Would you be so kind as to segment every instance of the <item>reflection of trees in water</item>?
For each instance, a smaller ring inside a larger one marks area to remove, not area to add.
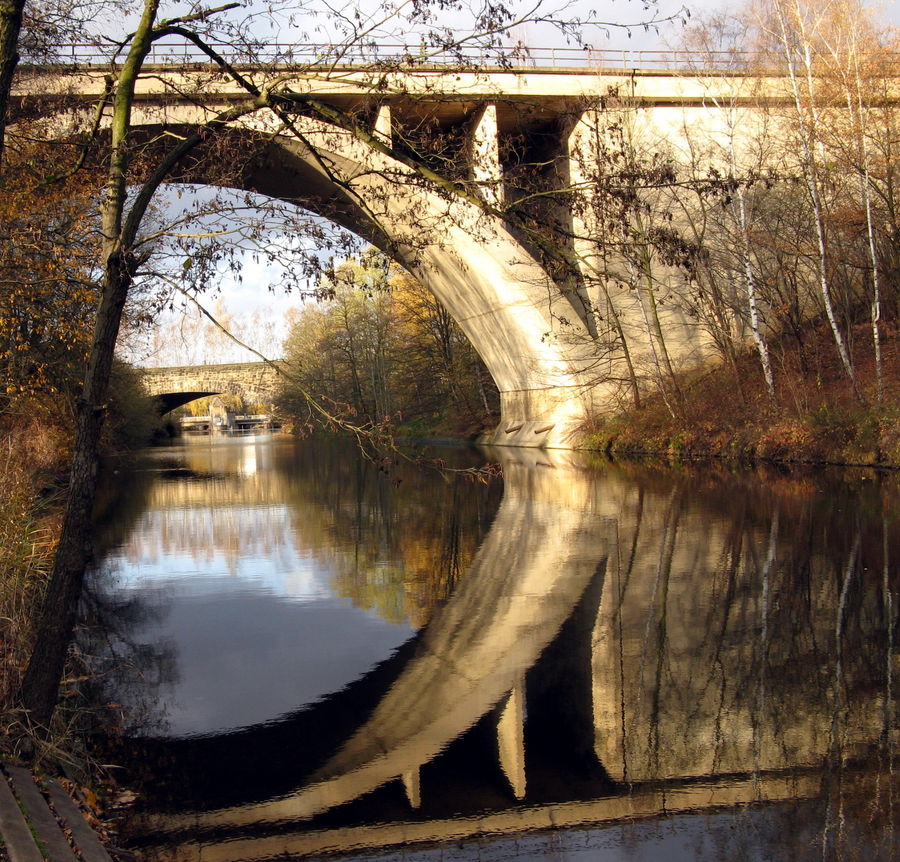
[[[636,807],[657,814],[679,809],[687,798],[700,807],[824,794],[784,836],[774,816],[746,844],[801,852],[812,836],[851,849],[853,837],[888,828],[894,777],[878,771],[880,755],[892,767],[894,697],[892,680],[896,533],[885,517],[867,518],[869,511],[890,511],[895,491],[808,483],[793,477],[763,485],[756,477],[668,474],[604,464],[591,474],[548,463],[509,467],[503,504],[470,572],[433,618],[374,705],[359,710],[361,725],[346,736],[313,775],[298,770],[294,792],[212,811],[166,819],[165,828],[260,829],[262,823],[312,818],[314,825],[349,825],[357,817],[382,818],[370,792],[401,782],[410,805],[449,816],[441,806],[455,792],[456,811],[471,814],[458,784],[465,773],[478,782],[491,765],[509,778],[505,803],[473,782],[467,796],[501,806],[522,800],[521,824],[549,822],[540,806],[579,799],[577,792],[597,793],[595,816],[603,817],[608,783],[592,783],[589,759],[627,787]],[[377,486],[352,483],[352,473],[336,487],[319,486],[329,499],[327,525],[359,524],[381,511]],[[574,562],[596,574],[558,604],[550,590],[562,568]],[[496,746],[459,746],[469,733],[482,733],[488,725],[496,735]],[[258,846],[270,855],[285,851],[290,841],[269,835]],[[537,649],[520,633],[543,625]],[[460,764],[459,752],[495,763]],[[871,774],[861,778],[859,756],[870,757]],[[316,724],[313,713],[297,719],[299,728]],[[474,685],[480,674],[488,683],[482,692]],[[255,743],[249,732],[241,747]]]
[[[360,604],[399,616],[415,600],[427,609],[444,604],[417,642],[427,663],[441,654],[454,657],[447,665],[464,671],[489,664],[476,656],[479,645],[520,640],[494,628],[457,600],[505,577],[513,586],[527,569],[539,590],[560,567],[552,541],[566,523],[589,559],[600,541],[609,560],[594,595],[565,612],[580,618],[537,658],[503,671],[525,685],[524,738],[515,728],[501,732],[502,739],[528,743],[511,757],[527,780],[512,782],[527,802],[554,798],[534,785],[535,747],[544,749],[540,769],[547,768],[549,745],[534,742],[528,723],[558,737],[559,752],[577,742],[579,758],[595,758],[612,778],[636,788],[737,775],[764,800],[773,779],[800,780],[803,770],[815,769],[814,786],[825,776],[823,822],[864,831],[887,828],[893,781],[862,780],[848,767],[855,757],[868,756],[877,772],[879,756],[892,771],[895,738],[894,657],[897,575],[896,484],[833,483],[825,472],[815,481],[800,473],[762,483],[757,476],[714,475],[713,471],[665,473],[628,465],[603,464],[574,481],[570,468],[543,464],[510,469],[502,509],[477,559],[471,552],[492,521],[497,490],[419,477],[401,465],[384,474],[376,464],[355,461],[338,449],[303,447],[279,452],[277,467],[290,500],[297,542],[331,562],[337,587]],[[425,711],[437,702],[429,687],[439,674],[416,669],[417,654],[398,667],[391,694],[357,712],[381,720],[373,736],[382,745],[396,713],[423,728],[430,724]],[[438,792],[442,756],[424,768],[438,742],[432,739],[413,762],[393,768],[426,804]],[[340,755],[328,767],[331,787],[347,787]],[[553,725],[563,701],[584,713],[579,720]],[[503,620],[494,603],[470,600],[488,619]],[[310,796],[309,810],[323,811],[314,782],[297,790]],[[481,703],[469,724],[492,720]],[[241,749],[256,746],[254,729],[241,736]],[[303,761],[322,763],[329,754],[318,750]],[[477,560],[477,577],[464,572],[469,558]],[[263,770],[264,748],[249,760]],[[300,727],[315,726],[315,716],[303,714]],[[577,697],[560,696],[565,686],[578,687]],[[568,727],[587,728],[575,741]],[[493,651],[515,661],[512,648]],[[435,719],[456,716],[448,706]],[[499,529],[512,518],[517,530]],[[303,733],[301,747],[315,744]],[[568,637],[564,658],[557,648]]]
[[[897,532],[879,519],[867,520],[865,513],[890,498],[876,489],[831,487],[823,499],[821,486],[799,489],[798,481],[766,485],[732,478],[717,484],[689,476],[677,482],[665,496],[654,492],[630,469],[639,486],[623,492],[619,510],[635,512],[634,520],[620,520],[619,564],[608,580],[595,633],[594,673],[598,755],[613,775],[628,781],[839,764],[870,749],[884,734],[886,717],[894,711],[890,662],[895,615],[890,597],[898,576],[888,563],[896,557]]]
[[[183,460],[148,465],[155,468],[138,472],[133,478],[144,486],[143,509],[131,530],[119,540],[118,553],[131,563],[143,562],[151,564],[166,556],[183,556],[201,564],[224,557],[228,570],[233,573],[242,557],[258,556],[285,561],[291,554],[291,516],[285,504],[285,484],[283,475],[270,469],[241,472],[243,461],[240,448],[227,447],[226,452],[231,458],[213,457],[205,450],[193,451],[187,446]]]
[[[290,572],[290,560],[293,555],[292,542],[292,514],[288,506],[265,506],[230,503],[211,504],[203,493],[191,495],[205,502],[171,508],[159,500],[160,494],[152,493],[149,506],[141,518],[138,528],[120,548],[120,552],[129,563],[154,564],[168,556],[182,556],[191,559],[199,566],[223,558],[230,574],[236,572],[241,561],[253,557],[276,561],[280,571]],[[176,488],[178,484],[168,481],[155,486],[170,493],[169,485]],[[167,492],[166,497],[177,496]]]
[[[146,643],[135,638],[136,633],[146,631],[147,626],[159,621],[166,613],[165,608],[150,601],[145,597],[132,594],[110,593],[101,582],[107,571],[99,579],[96,575],[89,580],[82,597],[82,621],[76,643],[91,669],[92,677],[89,683],[92,702],[105,705],[109,711],[108,720],[117,732],[166,733],[166,717],[160,710],[163,690],[178,682],[177,653],[173,644],[166,642]]]
[[[416,628],[425,624],[438,604],[446,599],[467,569],[496,511],[502,487],[498,482],[486,486],[459,475],[444,476],[398,459],[388,464],[347,456],[347,448],[322,440],[297,446],[280,466],[288,480],[298,546],[313,552],[330,570],[332,587],[338,595],[350,598],[359,607],[375,610],[383,619],[397,622],[406,619]],[[472,459],[463,449],[456,456]]]
[[[162,689],[177,682],[177,658],[172,643],[142,643],[134,636],[165,616],[166,609],[149,601],[145,597],[110,590],[108,585],[116,579],[116,567],[108,555],[129,541],[136,526],[152,504],[152,493],[157,486],[158,472],[138,469],[127,471],[128,482],[113,481],[120,476],[119,470],[107,477],[99,493],[95,518],[97,555],[102,562],[89,573],[81,596],[79,622],[74,646],[91,670],[86,692],[90,702],[105,709],[108,726],[118,731],[165,732],[166,720],[159,710]],[[130,705],[126,713],[123,703]]]
[[[285,448],[261,470],[242,474],[238,468],[245,462],[239,447],[186,449],[148,462],[104,506],[123,515],[105,526],[106,544],[115,548],[105,563],[103,580],[114,579],[117,563],[152,565],[174,554],[194,560],[198,567],[224,557],[231,572],[250,557],[276,562],[289,592],[292,571],[288,563],[295,550],[317,559],[317,567],[330,570],[335,591],[361,606],[375,609],[385,618],[398,621],[408,616],[420,623],[465,571],[490,517],[498,492],[462,479],[438,483],[439,494],[434,493],[435,472],[425,475],[405,462],[389,473],[362,459],[353,447],[312,442]],[[150,595],[139,598],[98,589],[92,596],[92,622],[84,641],[109,692],[115,691],[117,699],[135,706],[125,725],[145,733],[164,730],[165,718],[158,713],[159,688],[177,681],[176,657],[171,644],[139,644],[130,636],[166,612]]]
[[[122,540],[117,552],[130,562],[154,563],[167,555],[182,555],[201,565],[224,556],[229,571],[235,572],[241,559],[259,557],[277,561],[289,580],[292,553],[315,556],[318,568],[330,571],[333,591],[395,623],[408,619],[416,627],[421,627],[466,571],[496,509],[501,486],[487,487],[457,475],[435,481],[437,475],[400,460],[388,466],[359,458],[357,451],[334,441],[311,440],[297,445],[277,448],[263,471],[241,472],[243,461],[238,447],[184,449],[184,460],[149,474],[138,526]]]

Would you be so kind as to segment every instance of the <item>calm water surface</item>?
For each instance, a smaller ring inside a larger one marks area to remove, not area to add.
[[[710,467],[682,470],[609,464],[570,453],[452,449],[430,453],[459,468],[498,464],[504,478],[485,482],[404,462],[374,463],[339,443],[203,438],[151,452],[118,477],[102,517],[109,551],[91,593],[106,627],[91,645],[128,732],[115,754],[138,795],[124,837],[143,860],[247,861],[340,855],[413,860],[891,859],[900,853],[895,835],[898,653],[898,478],[857,471],[730,472]]]

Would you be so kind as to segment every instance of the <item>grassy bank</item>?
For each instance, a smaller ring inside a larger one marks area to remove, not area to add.
[[[896,330],[887,333],[883,347],[883,392],[879,401],[870,333],[863,327],[853,334],[860,398],[842,370],[829,332],[822,326],[811,326],[800,344],[786,340],[774,345],[776,401],[769,398],[756,354],[748,353],[731,365],[719,365],[681,376],[665,400],[659,395],[647,396],[639,408],[631,407],[597,419],[586,427],[578,445],[619,456],[649,455],[680,459],[721,458],[755,461],[846,464],[900,467],[900,365]]]
[[[34,628],[52,563],[59,527],[59,495],[55,489],[65,464],[66,442],[56,428],[37,419],[14,422],[6,415],[4,426],[0,427],[0,569],[0,642],[3,654],[0,669],[0,708],[5,732],[0,747],[6,755],[16,756],[20,743],[29,737],[27,720],[16,708],[16,696],[33,643]]]
[[[74,645],[70,650],[69,664],[60,688],[60,705],[49,736],[35,733],[17,702],[22,676],[31,654],[60,529],[72,442],[72,404],[66,397],[35,392],[8,398],[0,414],[0,649],[3,655],[0,670],[0,718],[5,732],[0,739],[0,754],[13,758],[25,754],[37,760],[48,759],[77,768],[84,764],[84,747],[80,739],[92,722],[90,696],[83,684],[91,676]],[[137,371],[118,362],[115,368],[102,445],[105,452],[122,452],[145,444],[160,423],[154,401],[145,394]]]

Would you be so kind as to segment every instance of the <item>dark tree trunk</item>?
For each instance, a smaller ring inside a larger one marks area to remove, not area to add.
[[[30,721],[39,730],[48,728],[58,697],[59,687],[74,626],[85,572],[92,559],[91,518],[98,480],[97,461],[111,366],[128,288],[132,278],[131,267],[118,255],[109,261],[82,395],[77,408],[76,431],[68,497],[60,539],[37,633],[36,643],[24,676],[21,697]]]
[[[19,35],[21,30],[25,0],[0,0],[0,162],[2,162],[6,126],[8,115],[8,106],[13,77],[19,59],[18,50]]]

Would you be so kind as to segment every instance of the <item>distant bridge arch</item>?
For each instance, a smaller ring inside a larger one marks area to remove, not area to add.
[[[151,368],[142,368],[142,379],[148,394],[159,399],[164,414],[200,397],[224,394],[236,395],[251,403],[272,404],[279,393],[283,384],[281,375],[268,362],[245,363]]]

